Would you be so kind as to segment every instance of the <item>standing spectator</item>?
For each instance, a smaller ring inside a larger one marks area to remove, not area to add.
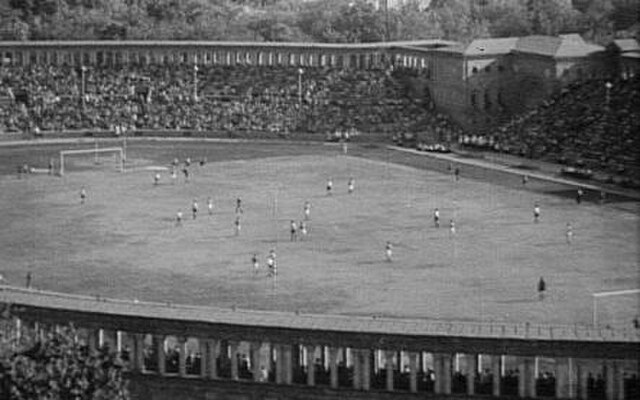
[[[32,285],[32,275],[31,271],[28,271],[26,277],[26,285],[25,285],[27,289],[30,289]]]
[[[579,188],[576,193],[576,202],[577,204],[581,204],[584,193],[582,189],[580,188]]]

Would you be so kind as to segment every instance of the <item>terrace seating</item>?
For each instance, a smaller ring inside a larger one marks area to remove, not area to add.
[[[430,111],[427,100],[412,98],[401,82],[402,71],[362,71],[310,68],[301,72],[296,68],[279,67],[273,68],[250,66],[202,66],[197,70],[187,65],[170,68],[158,65],[128,65],[118,69],[101,67],[85,69],[63,66],[34,66],[26,70],[6,66],[0,67],[3,78],[0,90],[25,92],[28,101],[16,101],[20,106],[0,106],[0,127],[25,131],[37,126],[41,131],[84,129],[111,129],[115,126],[124,126],[131,129],[191,129],[233,133],[244,132],[258,134],[262,132],[285,134],[296,132],[320,133],[324,136],[328,132],[356,129],[362,132],[394,133],[400,131],[439,131],[443,117]]]

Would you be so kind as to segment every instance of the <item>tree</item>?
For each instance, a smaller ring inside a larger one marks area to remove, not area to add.
[[[88,348],[77,340],[77,331],[70,327],[48,332],[44,340],[33,341],[17,338],[14,331],[6,328],[11,324],[9,320],[0,320],[0,325],[4,325],[4,334],[0,333],[0,371],[4,376],[2,389],[9,392],[8,398],[16,400],[79,400],[83,399],[108,400],[127,400],[129,396],[126,387],[126,381],[123,376],[123,362],[106,348],[92,354]]]
[[[390,10],[390,34],[388,39],[391,41],[396,40],[414,40],[439,38],[445,36],[442,30],[436,13],[432,10],[423,10],[419,3],[408,3],[394,10]]]

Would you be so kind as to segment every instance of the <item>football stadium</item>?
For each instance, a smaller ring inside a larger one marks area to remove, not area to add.
[[[177,42],[0,42],[0,136],[0,278],[0,303],[11,330],[39,337],[69,328],[88,349],[114,349],[130,379],[133,398],[399,398],[487,396],[532,398],[631,399],[638,395],[639,258],[638,79],[637,64],[603,58],[605,49],[570,36],[477,40],[466,46],[439,40],[351,45]]]

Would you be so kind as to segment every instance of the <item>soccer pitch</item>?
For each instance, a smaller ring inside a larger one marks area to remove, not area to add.
[[[136,168],[121,175],[105,164],[95,167],[90,156],[67,167],[63,178],[35,174],[22,179],[7,173],[0,177],[0,238],[1,272],[12,284],[23,285],[27,271],[32,271],[35,288],[129,299],[270,310],[472,320],[567,324],[592,322],[592,292],[637,288],[638,282],[638,214],[588,202],[577,206],[574,199],[463,176],[457,182],[447,173],[409,167],[374,158],[345,156],[334,146],[287,144],[150,144],[132,142],[129,147],[127,164]],[[599,302],[599,322],[625,325],[639,313],[637,294]],[[307,236],[304,240],[290,241],[290,220],[302,221],[305,200],[312,204]],[[175,156],[182,160],[192,157],[188,184],[179,169],[175,183],[166,168]],[[266,258],[271,248],[277,253],[278,279],[267,278]],[[236,197],[242,198],[241,233],[235,236]],[[27,152],[38,160],[57,153],[60,147]],[[535,286],[542,276],[548,285],[545,300],[539,301]],[[533,204],[541,204],[541,222],[533,224]],[[434,228],[432,213],[437,206],[441,213],[441,228]],[[393,244],[393,262],[385,261],[385,242]],[[573,243],[568,244],[564,233],[568,221],[573,227]],[[4,156],[4,167],[27,154]],[[191,205],[196,198],[200,207],[196,220],[192,219]],[[262,268],[256,273],[250,260],[255,252]],[[355,178],[355,193],[347,194],[347,180]],[[175,217],[179,209],[184,215],[182,226],[176,226]],[[333,194],[326,195],[326,181],[333,178]],[[80,205],[80,188],[87,190],[87,202]],[[208,215],[207,198],[213,198],[213,215]],[[449,219],[456,221],[455,236],[449,231]],[[152,181],[157,169],[162,177],[156,187]],[[204,166],[196,165],[202,155],[209,159]]]

